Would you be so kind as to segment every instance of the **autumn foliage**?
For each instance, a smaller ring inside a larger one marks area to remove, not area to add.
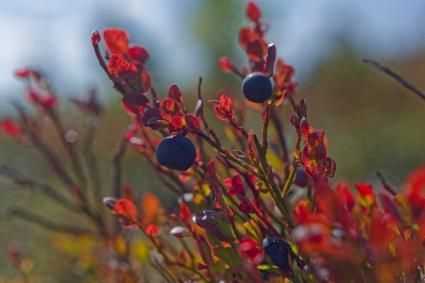
[[[1,174],[18,183],[43,187],[45,194],[53,200],[91,220],[95,227],[81,227],[61,226],[32,217],[28,212],[14,209],[11,213],[65,233],[90,236],[96,244],[92,246],[94,257],[93,265],[99,279],[114,282],[150,282],[146,270],[155,270],[157,280],[164,282],[422,282],[424,277],[425,203],[425,166],[415,169],[400,189],[392,188],[379,173],[380,186],[357,182],[353,187],[343,182],[335,184],[329,180],[334,176],[336,165],[328,150],[332,143],[328,141],[325,131],[315,128],[309,118],[306,100],[296,97],[295,69],[277,56],[277,47],[265,39],[266,29],[260,9],[254,1],[248,1],[245,12],[250,25],[239,29],[239,44],[246,54],[247,64],[239,68],[227,57],[220,58],[218,63],[224,73],[235,74],[235,79],[242,79],[254,72],[261,72],[273,82],[273,94],[268,100],[255,106],[256,114],[262,122],[261,132],[255,132],[243,123],[248,112],[239,110],[244,103],[250,107],[253,103],[235,99],[239,94],[218,89],[214,99],[206,100],[202,92],[202,78],[198,83],[197,103],[192,110],[185,102],[185,95],[175,83],[164,96],[156,92],[146,62],[151,55],[143,46],[133,44],[126,31],[114,28],[94,32],[90,40],[99,64],[121,97],[123,109],[128,113],[130,124],[120,139],[114,158],[113,191],[103,196],[96,189],[96,169],[90,159],[85,160],[65,131],[57,107],[59,101],[43,76],[36,70],[26,68],[16,72],[17,77],[28,82],[27,99],[35,109],[52,121],[55,130],[59,132],[71,166],[67,166],[50,150],[37,130],[37,120],[29,115],[25,109],[16,105],[21,120],[4,119],[0,126],[5,135],[22,143],[31,144],[43,156],[73,199],[64,198],[49,186],[26,179],[16,169],[1,167]],[[178,204],[174,210],[166,210],[155,193],[145,193],[140,200],[135,198],[130,184],[124,185],[120,177],[122,152],[128,145],[153,168],[164,188],[175,194]],[[196,159],[187,171],[179,171],[162,166],[157,159],[158,145],[164,138],[186,136],[196,149]],[[91,92],[86,100],[71,99],[73,103],[87,116],[97,120],[103,110]],[[207,111],[214,113],[217,121],[233,135],[232,146],[226,147],[205,115]],[[289,121],[296,131],[293,149],[288,146],[280,115],[281,110],[292,113]],[[144,245],[147,256],[139,257],[140,245]],[[104,208],[98,204],[103,200]],[[105,207],[110,213],[103,213]]]

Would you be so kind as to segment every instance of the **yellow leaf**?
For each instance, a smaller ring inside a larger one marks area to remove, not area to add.
[[[143,262],[147,262],[149,258],[149,245],[147,241],[141,241],[138,241],[133,244],[133,249],[132,249],[135,259]]]
[[[274,170],[278,171],[282,171],[284,168],[284,164],[280,157],[274,152],[270,150],[267,153],[266,157],[267,159],[270,163]]]
[[[238,140],[237,139],[232,129],[228,127],[226,127],[225,130],[225,134],[227,138],[228,138],[230,142],[234,143]]]
[[[397,254],[395,247],[393,243],[389,243],[388,246],[389,252],[390,250],[391,255],[395,257]]]
[[[127,245],[125,240],[123,236],[121,235],[120,235],[116,237],[114,242],[116,251],[120,254],[123,255],[125,255],[127,251]]]

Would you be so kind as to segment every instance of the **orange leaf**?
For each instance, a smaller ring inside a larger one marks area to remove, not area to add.
[[[144,219],[142,219],[146,222],[152,222],[154,219],[160,212],[162,208],[162,206],[159,198],[155,194],[148,192],[149,193],[144,193],[141,199],[141,207],[143,211],[143,215]]]
[[[119,217],[124,218],[125,222],[133,224],[137,223],[137,216],[138,214],[137,209],[133,201],[129,199],[118,199],[113,208],[113,210]]]
[[[124,30],[120,29],[112,28],[108,28],[103,31],[103,35],[105,42],[107,50],[110,54],[119,54],[123,55],[127,53],[128,51],[128,36],[127,34]]]

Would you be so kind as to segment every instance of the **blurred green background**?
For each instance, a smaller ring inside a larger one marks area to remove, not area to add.
[[[392,2],[378,1],[374,4],[348,4],[344,7],[333,1],[312,4],[308,1],[299,1],[305,5],[291,1],[258,1],[263,8],[265,21],[271,25],[267,40],[277,43],[280,56],[296,67],[299,86],[296,98],[306,98],[309,108],[310,120],[314,127],[324,129],[328,135],[330,156],[335,158],[337,165],[335,180],[377,183],[375,172],[380,169],[392,185],[399,186],[409,172],[425,161],[425,103],[382,73],[361,63],[361,58],[377,59],[401,73],[421,89],[425,89],[425,32],[415,11],[425,11],[425,5],[420,1],[412,1],[411,6],[398,6]],[[157,89],[163,97],[171,82],[177,82],[182,88],[185,95],[193,103],[198,75],[204,78],[204,93],[211,98],[221,89],[228,89],[235,98],[241,100],[238,77],[220,72],[217,61],[223,55],[231,57],[237,64],[243,64],[245,59],[237,41],[237,33],[240,26],[248,24],[243,15],[245,1],[218,0],[188,1],[160,1],[155,5],[150,5],[145,1],[129,1],[128,6],[118,13],[113,9],[127,3],[111,1],[76,1],[76,7],[87,8],[80,14],[86,24],[76,31],[63,29],[49,34],[50,54],[42,49],[45,33],[36,30],[32,35],[33,46],[27,44],[24,55],[13,61],[4,53],[0,56],[9,68],[2,67],[1,87],[4,116],[13,116],[12,108],[5,106],[10,99],[22,100],[22,87],[12,77],[12,71],[22,65],[41,67],[51,79],[54,87],[63,100],[61,107],[67,128],[81,130],[84,122],[72,106],[66,102],[66,95],[83,96],[88,85],[97,85],[105,108],[96,140],[96,153],[101,165],[104,195],[110,195],[110,159],[120,134],[130,121],[120,106],[119,95],[113,91],[91,53],[88,37],[94,27],[116,26],[127,28],[133,41],[144,45],[151,51],[149,66]],[[7,217],[3,212],[8,207],[16,206],[25,207],[55,220],[78,221],[36,193],[23,190],[2,179],[0,183],[0,282],[17,275],[3,251],[13,242],[34,260],[33,271],[39,282],[80,282],[79,269],[65,256],[54,248],[55,235],[29,223]],[[22,43],[33,21],[35,30],[56,21],[66,8],[48,1],[40,1],[32,13],[25,6],[27,2],[23,0],[9,6],[0,26],[8,25],[15,17],[20,25],[14,25],[15,44]],[[27,174],[58,186],[42,159],[29,148],[0,136],[0,162],[18,167]],[[176,204],[174,197],[165,191],[138,154],[129,150],[124,161],[124,181],[133,184],[138,195],[147,190],[157,192],[169,208]],[[287,120],[292,110],[286,105],[281,112],[290,145],[294,143],[294,132]],[[258,129],[259,111],[250,110],[246,126]],[[41,23],[36,17],[43,13],[43,6],[54,16]],[[62,26],[77,20],[80,13],[71,14],[60,22]],[[11,55],[23,51],[8,44]],[[140,9],[142,20],[138,21],[136,8]],[[23,19],[15,15],[22,12],[26,15]],[[153,13],[162,21],[147,16]],[[217,121],[213,126],[221,128]]]

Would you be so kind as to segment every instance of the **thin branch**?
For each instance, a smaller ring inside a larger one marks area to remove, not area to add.
[[[45,219],[42,217],[31,212],[17,208],[11,208],[6,211],[8,215],[14,216],[22,219],[39,225],[49,230],[66,233],[75,235],[90,234],[96,233],[93,231],[88,229],[66,224],[59,223],[55,223]]]
[[[363,59],[362,62],[366,64],[370,65],[380,70],[397,81],[403,86],[407,89],[419,96],[421,99],[425,100],[425,92],[422,91],[412,83],[406,79],[404,78],[399,74],[382,64],[376,61],[367,59]]]
[[[268,140],[267,142],[268,136],[268,128],[270,119],[271,111],[273,111],[272,107],[273,106],[267,103],[266,103],[263,114],[265,116],[263,116],[262,135],[262,147],[264,152],[266,153],[268,149]]]
[[[94,196],[98,199],[101,199],[101,187],[102,183],[99,175],[98,168],[98,163],[94,152],[93,145],[94,140],[97,127],[96,126],[96,122],[93,118],[88,121],[88,126],[86,131],[86,135],[84,140],[83,155],[84,160],[87,164],[90,178],[92,183]]]
[[[68,189],[72,190],[76,187],[71,177],[67,173],[62,165],[52,152],[50,151],[48,147],[40,138],[37,133],[33,130],[31,124],[30,126],[30,121],[22,106],[16,103],[12,103],[12,104],[19,114],[21,118],[22,122],[32,144],[38,149],[40,153],[44,156],[48,163],[56,173],[59,178]]]
[[[196,111],[199,111],[199,116],[201,119],[207,131],[209,131],[209,126],[204,116],[204,100],[202,96],[202,88],[203,78],[201,77],[199,77],[197,92],[198,100],[201,104],[199,106],[199,110]]]
[[[277,133],[279,142],[283,151],[283,155],[284,161],[286,165],[289,165],[289,152],[286,141],[283,126],[278,115],[277,114],[277,110],[275,107],[272,111],[271,115],[271,119]]]
[[[63,146],[68,154],[69,158],[70,158],[73,169],[79,181],[81,186],[85,189],[86,184],[86,180],[82,170],[82,168],[78,154],[74,147],[74,145],[66,141],[65,135],[66,133],[65,129],[63,125],[57,112],[52,109],[48,114],[48,116],[52,122],[55,128]]]
[[[0,163],[0,175],[4,176],[12,181],[16,184],[26,188],[35,190],[43,193],[62,206],[72,211],[76,212],[81,211],[81,207],[71,202],[64,196],[56,192],[53,188],[46,184],[38,181],[26,176],[14,168]]]
[[[155,90],[152,86],[151,89],[151,93],[153,101],[154,107],[158,108],[159,106],[159,99]]]
[[[48,162],[48,163],[54,170],[57,176],[73,195],[77,197],[82,203],[82,211],[90,217],[98,226],[102,234],[106,234],[106,229],[103,220],[100,215],[92,211],[86,199],[84,194],[81,194],[78,190],[79,188],[75,184],[71,177],[69,176],[60,162],[56,157],[53,152],[51,152],[47,145],[42,141],[36,132],[31,126],[31,122],[22,106],[17,103],[13,103],[13,105],[19,114],[21,118],[25,130],[28,134],[29,138],[36,149],[38,149]]]
[[[121,137],[120,141],[115,150],[113,154],[113,194],[116,198],[120,198],[121,197],[121,193],[122,177],[121,178],[122,172],[122,160],[124,156],[126,150],[127,144],[126,140],[122,137]]]
[[[388,183],[383,175],[380,171],[377,171],[376,174],[380,181],[384,189],[390,193],[390,194],[395,196],[397,193]]]

